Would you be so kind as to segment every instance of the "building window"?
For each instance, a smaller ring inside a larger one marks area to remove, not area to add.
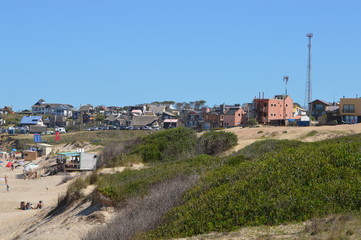
[[[324,105],[320,104],[315,104],[313,109],[317,111],[321,111],[324,110]]]
[[[355,113],[355,105],[353,104],[344,104],[343,107],[342,111],[344,112],[342,113]]]

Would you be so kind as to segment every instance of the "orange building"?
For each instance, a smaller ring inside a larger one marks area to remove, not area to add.
[[[240,106],[232,106],[225,111],[224,118],[224,126],[227,127],[232,127],[239,126],[246,123],[247,120],[246,113]]]
[[[288,119],[293,119],[293,101],[290,96],[286,95],[277,95],[271,99],[254,99],[253,103],[256,119],[259,123],[277,125],[287,125]]]

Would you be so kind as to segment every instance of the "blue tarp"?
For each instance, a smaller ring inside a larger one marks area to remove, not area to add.
[[[34,142],[36,143],[38,143],[42,142],[41,135],[39,134],[34,134]]]
[[[297,124],[299,126],[310,126],[310,121],[298,121]]]

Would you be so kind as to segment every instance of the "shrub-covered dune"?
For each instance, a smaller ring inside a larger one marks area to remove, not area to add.
[[[314,143],[300,143],[285,141],[266,141],[254,144],[261,150],[267,148],[267,145],[274,145],[276,150],[270,150],[252,159],[252,161],[246,160],[241,151],[238,155],[231,157],[220,167],[209,171],[194,188],[187,192],[184,198],[184,204],[171,210],[166,216],[162,225],[147,235],[148,238],[154,239],[191,236],[216,231],[231,231],[243,226],[268,225],[301,221],[315,217],[333,213],[342,213],[359,211],[361,207],[361,148],[360,135],[348,137]],[[258,151],[254,146],[250,146],[254,151]],[[250,152],[246,148],[243,153]]]
[[[190,130],[175,129],[177,137],[173,137],[171,130],[146,138],[120,158],[126,158],[131,155],[138,155],[149,164],[149,168],[136,171],[127,171],[113,175],[101,176],[96,180],[98,193],[123,206],[123,212],[132,213],[128,215],[121,215],[121,227],[114,222],[103,228],[99,228],[88,234],[85,239],[96,239],[96,236],[101,236],[105,239],[164,239],[184,237],[213,232],[232,231],[244,226],[275,225],[283,223],[298,222],[335,213],[353,213],[359,211],[361,207],[361,135],[337,138],[314,143],[306,143],[284,140],[269,140],[257,142],[228,157],[219,157],[207,155],[229,149],[234,143],[233,136],[203,135],[203,139],[195,137]],[[134,206],[134,202],[146,207],[149,216],[157,216],[150,219],[137,211],[128,210],[127,206]],[[228,142],[226,147],[213,153],[214,145],[213,139],[222,143]],[[153,196],[163,196],[168,200],[170,195],[175,197],[170,205],[157,200]],[[121,232],[131,225],[132,233]],[[177,187],[179,182],[183,187]],[[158,187],[168,185],[173,187]],[[178,148],[172,151],[172,147]],[[153,199],[150,203],[147,199]]]

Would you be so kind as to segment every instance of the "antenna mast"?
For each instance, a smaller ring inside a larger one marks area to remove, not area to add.
[[[286,89],[285,93],[286,97],[288,95],[287,92],[287,85],[289,78],[288,76],[283,76],[283,80],[285,83],[285,91]]]
[[[310,33],[306,34],[306,38],[307,36],[309,40],[308,47],[308,56],[307,73],[307,77],[305,95],[305,108],[309,110],[311,116],[312,112],[312,105],[309,105],[310,102],[312,102],[312,89],[311,70],[311,38],[313,37],[313,33]]]

